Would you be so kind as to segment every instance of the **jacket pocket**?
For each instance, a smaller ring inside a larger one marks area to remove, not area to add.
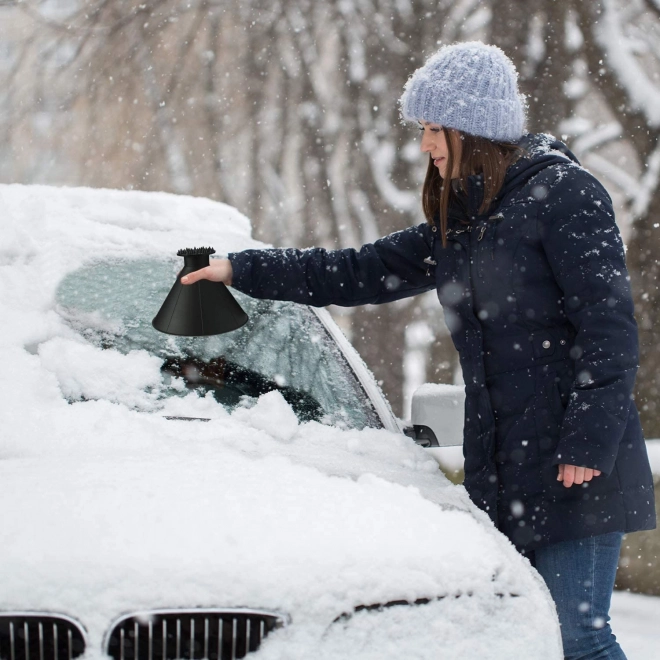
[[[514,423],[504,430],[504,434],[497,448],[495,459],[500,480],[500,493],[503,498],[510,501],[515,499],[525,502],[540,495],[543,490],[541,478],[541,467],[543,463],[535,420],[537,403],[533,398],[525,412],[518,416]]]
[[[538,386],[538,404],[535,411],[535,419],[539,452],[544,464],[548,464],[555,456],[558,446],[563,422],[569,400],[573,377],[572,360],[564,360],[553,364],[546,372],[548,366],[540,368]]]
[[[562,397],[557,379],[554,379],[546,386],[549,403],[549,408],[557,421],[560,425],[563,421],[566,410],[566,405],[563,400]]]
[[[550,409],[558,423],[562,424],[568,405],[574,378],[573,372],[572,361],[564,360],[556,366],[548,375],[546,386],[546,395]]]
[[[550,459],[556,453],[566,408],[565,402],[562,398],[560,387],[560,377],[554,369],[549,371],[543,371],[536,377],[541,379],[537,382],[537,405],[535,409],[535,420],[539,453],[544,462]]]

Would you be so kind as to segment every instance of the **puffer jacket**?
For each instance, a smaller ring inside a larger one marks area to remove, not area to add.
[[[484,510],[522,552],[552,543],[612,532],[651,529],[655,526],[653,482],[638,414],[632,396],[638,358],[638,339],[624,252],[609,196],[599,182],[581,167],[567,147],[550,136],[529,134],[519,142],[524,154],[508,169],[504,185],[488,212],[479,214],[483,192],[481,176],[470,177],[467,194],[459,194],[450,209],[446,248],[441,244],[438,227],[424,224],[399,231],[357,250],[291,249],[252,250],[229,255],[234,271],[233,286],[254,297],[289,300],[317,306],[375,304],[393,301],[435,288],[460,359],[466,388],[464,438],[465,486],[475,504]],[[603,474],[586,483],[568,488],[556,480],[559,463],[596,468]]]

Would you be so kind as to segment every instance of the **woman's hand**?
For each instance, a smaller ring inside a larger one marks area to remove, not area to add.
[[[568,488],[575,484],[579,485],[585,482],[591,481],[593,477],[600,476],[601,471],[596,469],[580,467],[567,464],[561,464],[557,467],[559,468],[557,480],[559,481],[563,481],[564,486]]]
[[[228,286],[232,284],[233,271],[231,261],[227,259],[212,259],[209,266],[203,268],[193,272],[181,278],[182,284],[187,285],[192,284],[202,279],[206,279],[215,282],[221,282]]]

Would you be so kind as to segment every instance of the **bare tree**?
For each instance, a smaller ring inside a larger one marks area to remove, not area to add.
[[[528,129],[533,132],[558,130],[561,121],[569,117],[574,110],[574,97],[566,93],[567,82],[571,79],[576,55],[570,44],[568,33],[572,0],[539,0],[532,5],[524,0],[508,0],[501,2],[493,0],[491,39],[511,57],[520,73],[520,88],[529,101]]]

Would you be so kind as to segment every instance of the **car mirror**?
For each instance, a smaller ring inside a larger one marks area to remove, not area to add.
[[[412,426],[406,429],[405,433],[411,437],[419,444],[424,447],[438,447],[459,446],[463,444],[463,435],[465,392],[462,386],[439,384],[425,384],[414,392],[412,400],[411,420]]]

